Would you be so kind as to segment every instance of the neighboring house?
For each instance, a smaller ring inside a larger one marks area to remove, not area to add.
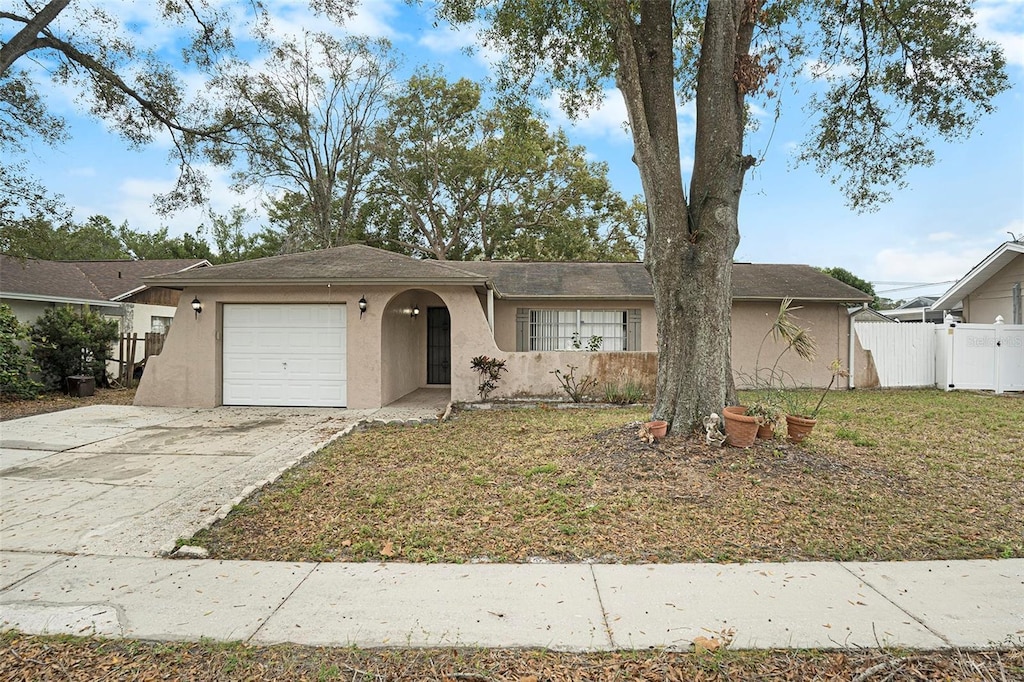
[[[849,308],[847,312],[854,322],[876,322],[893,323],[897,321],[885,315],[880,312],[865,305]]]
[[[960,320],[962,313],[960,305],[943,307],[937,306],[937,297],[919,296],[906,302],[902,305],[894,309],[878,311],[883,315],[894,321],[903,322],[916,322],[941,323],[947,315],[952,315],[955,319]]]
[[[121,333],[136,333],[143,335],[148,332],[166,333],[177,307],[180,291],[172,289],[152,289],[143,283],[143,277],[190,270],[211,265],[206,259],[75,261],[52,261],[33,259],[20,259],[0,254],[0,301],[9,305],[17,318],[24,323],[32,324],[49,308],[66,305],[79,309],[87,307],[106,316],[117,319]]]
[[[561,395],[553,370],[572,364],[602,382],[626,377],[653,382],[657,364],[657,325],[649,276],[642,263],[443,262],[417,259],[360,245],[272,257],[147,278],[147,285],[182,290],[173,328],[161,355],[151,359],[136,397],[136,404],[173,406],[264,405],[370,408],[387,405],[421,387],[445,386],[455,402],[476,400],[479,378],[470,367],[471,358],[482,355],[500,358],[508,363],[493,397]],[[737,264],[734,269],[733,362],[739,376],[752,373],[758,347],[785,296],[803,308],[796,313],[819,342],[819,361],[812,364],[787,357],[781,366],[800,383],[820,386],[829,383],[828,363],[834,358],[846,358],[850,344],[847,305],[871,300],[867,295],[807,266]],[[576,344],[586,349],[591,337],[600,337],[600,351],[572,350]],[[778,348],[767,344],[761,361],[774,360]]]
[[[1024,324],[1024,296],[1021,289],[1024,284],[1024,240],[1004,242],[971,270],[936,301],[933,306],[938,309],[962,307],[962,321],[968,323],[992,324],[1001,315],[1005,324]]]

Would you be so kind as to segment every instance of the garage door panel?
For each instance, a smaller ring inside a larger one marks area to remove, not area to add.
[[[225,304],[223,311],[223,404],[283,406],[345,406],[347,392],[346,317],[344,304]]]

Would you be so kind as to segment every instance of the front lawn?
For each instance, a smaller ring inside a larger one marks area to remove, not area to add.
[[[640,441],[628,423],[648,418],[646,409],[527,409],[462,412],[443,425],[376,427],[338,441],[238,507],[224,521],[188,542],[207,547],[215,558],[326,561],[532,561],[669,562],[767,560],[901,560],[1024,557],[1024,398],[924,390],[836,392],[830,395],[813,435],[799,447],[776,441],[747,450],[707,447],[690,436],[674,436],[652,446]]]

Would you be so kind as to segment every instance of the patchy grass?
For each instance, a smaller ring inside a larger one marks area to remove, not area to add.
[[[0,396],[0,421],[13,419],[98,404],[129,405],[133,403],[136,389],[114,388],[97,388],[93,396],[85,397],[73,397],[60,392],[50,392],[42,394],[34,399],[15,399],[8,396]]]
[[[283,645],[264,647],[233,643],[165,643],[61,637],[33,637],[9,633],[0,635],[0,679],[75,682],[102,680],[149,680],[260,681],[277,680],[302,681],[465,680],[479,682],[506,680],[548,680],[553,682],[573,680],[617,681],[621,680],[852,679],[920,680],[946,679],[997,680],[1021,679],[1024,674],[1024,649],[961,652],[957,651],[919,652],[891,651],[730,651],[675,653],[661,651],[570,653],[537,650],[475,649],[364,650],[353,648],[320,648]]]
[[[837,391],[830,396],[812,436],[799,447],[775,440],[748,450],[709,448],[690,436],[672,436],[653,446],[640,441],[630,423],[648,418],[644,409],[570,410],[521,409],[463,413],[443,425],[377,427],[340,440],[239,506],[221,523],[189,541],[207,547],[215,558],[318,561],[519,562],[539,557],[549,561],[654,562],[785,560],[902,560],[1024,557],[1024,400],[1018,397],[931,391]]]

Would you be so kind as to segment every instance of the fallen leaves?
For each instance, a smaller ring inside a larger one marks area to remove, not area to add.
[[[578,653],[513,649],[377,649],[301,647],[293,645],[257,646],[235,643],[184,643],[61,637],[33,637],[11,632],[0,634],[0,679],[74,682],[113,681],[197,680],[224,682],[243,679],[253,682],[286,680],[300,682],[327,679],[393,680],[451,680],[455,682],[549,682],[633,680],[830,679],[872,679],[871,674],[899,671],[898,679],[1016,679],[1024,668],[1024,647],[1003,651],[958,651],[920,652],[901,658],[884,651],[731,651],[708,662],[709,649],[698,653],[647,651]]]
[[[535,410],[529,409],[458,412],[446,424],[417,427],[382,426],[349,435],[290,472],[191,543],[207,547],[215,558],[330,561],[503,562],[516,561],[683,562],[687,561],[906,560],[1024,556],[1017,520],[1024,517],[1024,444],[1015,415],[1021,400],[925,391],[875,392],[835,393],[813,437],[798,447],[779,441],[761,442],[747,450],[706,446],[701,438],[675,434],[653,443],[637,439],[638,425],[650,415],[643,409]],[[952,420],[969,437],[938,449],[931,444]],[[842,435],[853,431],[879,444],[871,448],[853,447]]]

